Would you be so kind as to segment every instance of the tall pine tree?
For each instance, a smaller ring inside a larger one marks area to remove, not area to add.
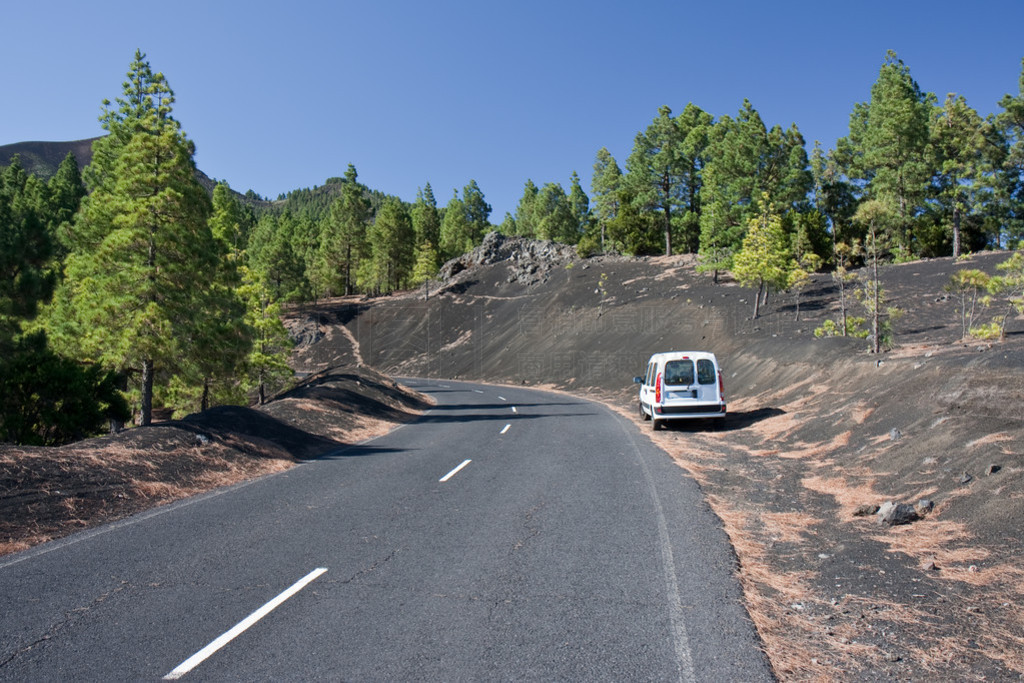
[[[180,371],[183,363],[197,352],[195,340],[203,335],[202,299],[216,277],[218,251],[207,222],[211,210],[209,198],[195,178],[194,147],[171,114],[174,95],[162,74],[153,72],[141,51],[135,53],[118,111],[105,110],[101,120],[110,134],[94,143],[94,164],[87,175],[93,188],[76,221],[65,281],[80,330],[82,348],[90,357],[131,373],[138,380],[139,424],[148,425],[152,419],[154,387],[159,372],[164,381]]]

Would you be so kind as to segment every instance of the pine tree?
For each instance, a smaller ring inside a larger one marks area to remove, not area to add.
[[[929,116],[934,95],[923,93],[908,68],[893,51],[889,51],[872,88],[870,102],[857,105],[851,117],[849,137],[838,144],[848,165],[847,175],[859,182],[867,197],[885,203],[892,218],[888,228],[892,234],[885,236],[902,254],[911,254],[915,248],[915,219],[925,202],[932,172],[926,155],[929,133]]]
[[[607,224],[607,240],[612,250],[635,256],[657,254],[663,246],[660,240],[656,214],[643,210],[629,186],[625,184],[618,192],[617,202],[618,206],[616,217]]]
[[[287,362],[292,346],[291,340],[282,322],[280,304],[274,299],[266,282],[255,273],[243,267],[241,275],[243,280],[239,293],[246,306],[245,322],[252,331],[253,341],[246,363],[245,383],[247,388],[256,392],[258,405],[263,405],[269,395],[282,388],[294,374]]]
[[[77,161],[73,153],[68,152],[55,174],[48,182],[50,209],[49,231],[54,240],[58,258],[62,260],[68,253],[67,240],[72,228],[74,217],[86,192]]]
[[[40,193],[44,187],[36,178],[25,173],[16,155],[7,167],[0,172],[0,345],[11,340],[20,332],[20,321],[35,317],[40,303],[45,303],[52,294],[55,280],[51,262],[54,255],[54,243],[47,225],[46,215],[40,211]]]
[[[810,166],[813,180],[812,193],[814,207],[824,216],[830,225],[834,253],[836,244],[844,242],[848,244],[861,237],[853,231],[852,216],[856,209],[856,200],[853,186],[844,178],[841,164],[837,159],[838,153],[834,150],[826,154],[816,141],[810,160]]]
[[[272,290],[275,301],[301,301],[310,288],[305,278],[306,267],[301,248],[296,238],[296,232],[300,220],[287,211],[278,217],[271,214],[265,214],[258,222],[252,234],[247,254],[249,267],[268,283]]]
[[[759,180],[763,161],[767,154],[767,130],[758,113],[745,99],[742,108],[736,117],[723,116],[713,127],[709,135],[706,164],[703,171],[700,224],[700,257],[702,269],[716,271],[729,268],[733,257],[740,249],[747,227],[760,208],[758,202],[761,196],[761,184]]]
[[[757,285],[757,292],[755,296],[753,317],[758,319],[763,296],[766,299],[769,289],[782,289],[786,287],[796,266],[780,216],[766,196],[762,196],[762,212],[751,220],[741,249],[735,258],[732,272],[738,282],[743,286]]]
[[[411,211],[411,216],[417,245],[430,244],[435,246],[439,243],[441,223],[436,201],[429,181],[418,194]]]
[[[591,185],[591,191],[594,197],[594,207],[593,211],[596,225],[599,232],[599,243],[601,252],[605,252],[605,242],[607,226],[616,216],[618,212],[618,195],[622,182],[622,172],[614,158],[606,148],[602,147],[597,153],[593,169]]]
[[[853,219],[866,227],[865,249],[870,267],[870,278],[864,281],[863,288],[857,294],[868,313],[871,323],[871,352],[877,354],[891,341],[892,333],[890,319],[899,312],[892,308],[883,308],[885,304],[885,293],[881,286],[879,275],[879,262],[884,249],[882,235],[886,227],[899,220],[894,214],[891,204],[878,200],[868,200],[859,206]]]
[[[136,51],[120,112],[106,112],[103,123],[111,132],[109,144],[98,143],[102,152],[97,167],[88,172],[94,189],[84,201],[71,242],[75,247],[67,261],[67,282],[82,338],[82,348],[93,358],[139,376],[140,424],[148,425],[152,418],[154,384],[158,370],[165,376],[176,374],[185,360],[194,357],[193,340],[201,335],[198,308],[205,287],[216,278],[216,245],[207,223],[211,209],[209,198],[195,178],[194,148],[170,113],[175,97],[161,74],[153,74],[141,53]]]
[[[469,225],[472,242],[471,248],[481,243],[484,236],[490,228],[489,218],[492,208],[485,200],[484,195],[476,181],[472,180],[463,188],[462,201]]]
[[[985,123],[973,108],[969,107],[964,98],[949,94],[943,106],[934,109],[931,121],[929,148],[932,166],[934,170],[933,183],[936,198],[941,208],[941,223],[949,226],[952,239],[952,253],[955,258],[961,255],[963,240],[962,233],[969,219],[987,204],[991,193],[985,149],[987,141]],[[974,247],[984,247],[986,240],[982,234],[972,241]]]
[[[456,193],[446,206],[442,220],[440,235],[440,247],[443,260],[447,260],[461,255],[471,250],[476,245],[474,230],[467,215],[465,205]]]
[[[209,221],[209,225],[213,236],[221,242],[225,253],[231,256],[235,261],[239,261],[247,243],[246,220],[239,202],[233,197],[229,184],[221,180],[215,187],[212,196],[212,214]]]
[[[568,198],[560,184],[556,183],[546,183],[536,197],[534,209],[534,217],[537,222],[537,230],[536,235],[537,239],[550,240],[574,246],[579,240],[578,225]]]
[[[411,278],[411,284],[414,286],[424,285],[424,298],[429,298],[429,280],[437,274],[437,262],[439,258],[436,248],[431,242],[423,242],[417,248]]]
[[[997,198],[1001,205],[1001,215],[1004,231],[1000,241],[1004,246],[1020,248],[1024,243],[1024,59],[1022,59],[1022,67],[1017,95],[1006,94],[999,102],[999,106],[1004,110],[995,116],[995,130],[1000,138],[999,143],[989,148],[989,153],[997,172]]]
[[[398,197],[389,197],[383,204],[369,230],[368,239],[370,247],[370,257],[366,262],[368,267],[366,288],[376,293],[387,293],[400,288],[408,279],[411,272],[415,255],[415,236],[410,215],[403,202]]]
[[[514,218],[516,235],[531,238],[538,236],[538,224],[539,220],[536,215],[536,207],[539,190],[532,180],[528,179],[525,184],[523,194],[518,202]]]
[[[579,177],[577,173],[573,170],[570,180],[570,190],[568,196],[569,206],[575,222],[575,227],[576,243],[589,231],[592,220],[590,208],[589,198],[581,186]]]
[[[665,255],[672,255],[672,225],[676,209],[682,204],[683,186],[686,181],[685,174],[690,170],[683,149],[684,132],[680,130],[679,123],[672,115],[672,110],[665,105],[657,109],[657,118],[653,120],[646,130],[637,134],[633,142],[633,151],[626,163],[627,179],[635,193],[635,202],[646,210],[659,213],[658,221],[665,237]]]
[[[330,289],[336,293],[351,294],[355,285],[359,264],[365,253],[367,229],[372,216],[372,208],[364,193],[365,188],[357,182],[358,175],[354,166],[349,163],[341,195],[331,205],[328,222],[323,231],[320,242],[319,267],[332,274]]]

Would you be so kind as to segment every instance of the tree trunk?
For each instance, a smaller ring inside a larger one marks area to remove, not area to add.
[[[142,376],[140,417],[139,422],[140,426],[147,426],[151,424],[152,420],[153,389],[154,385],[154,363],[153,359],[144,359],[142,366]]]
[[[879,292],[878,269],[877,247],[874,232],[872,229],[873,253],[872,257],[873,267],[873,280],[872,285],[873,307],[872,317],[873,339],[873,353],[877,354],[881,351],[880,338],[880,315],[879,308],[880,300]]]
[[[842,336],[847,337],[847,309],[845,297],[845,271],[841,275],[839,282],[840,290],[840,308],[842,324]]]
[[[347,245],[346,250],[344,285],[344,290],[345,296],[349,296],[351,293],[351,280],[350,276],[351,272],[351,262],[352,252],[351,245]]]
[[[763,280],[759,283],[759,287],[755,295],[754,309],[753,318],[756,320],[759,316],[760,305],[761,297],[761,290],[764,286]]]
[[[958,203],[954,203],[953,214],[953,257],[956,258],[960,256],[961,248],[961,211]]]
[[[666,256],[671,256],[673,252],[672,251],[671,221],[670,212],[666,209],[665,214],[665,240]]]

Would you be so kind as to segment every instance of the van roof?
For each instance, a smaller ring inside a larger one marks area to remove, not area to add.
[[[673,351],[669,352],[659,352],[652,355],[649,362],[656,360],[676,360],[684,358],[715,358],[715,353],[707,351]]]

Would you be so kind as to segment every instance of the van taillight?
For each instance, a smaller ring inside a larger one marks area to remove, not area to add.
[[[720,369],[718,372],[718,381],[720,397],[724,401],[724,384],[723,375]]]
[[[655,386],[655,403],[661,403],[662,399],[662,376],[660,372],[657,376]]]

